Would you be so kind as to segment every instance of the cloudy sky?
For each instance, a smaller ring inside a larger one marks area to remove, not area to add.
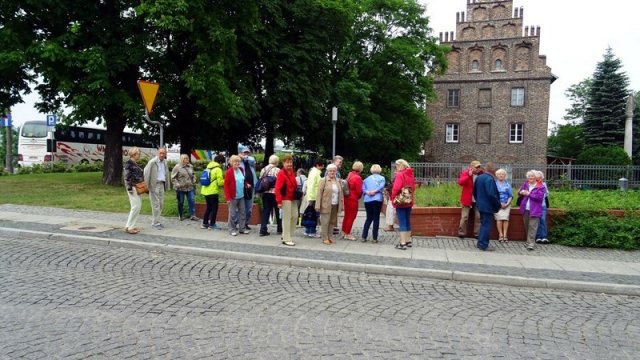
[[[615,55],[622,61],[623,69],[629,77],[631,90],[640,91],[640,28],[636,19],[640,9],[640,2],[633,0],[609,0],[605,2],[578,0],[514,0],[514,7],[524,7],[524,26],[541,26],[541,54],[547,56],[547,63],[558,78],[551,86],[550,122],[560,122],[569,104],[564,94],[567,88],[592,75],[598,62],[601,61],[607,47],[611,47]],[[435,36],[440,32],[455,31],[456,12],[466,11],[467,0],[418,0],[426,5]],[[25,99],[25,103],[12,108],[13,119],[17,124],[30,119],[45,119],[45,114],[39,114],[32,105],[37,99],[37,95],[31,95]]]
[[[602,61],[606,49],[610,46],[613,52],[621,61],[623,66],[622,70],[628,74],[631,90],[640,91],[640,29],[637,18],[640,8],[640,2],[633,0],[586,1],[582,0],[513,0],[514,7],[524,7],[524,26],[541,26],[540,52],[547,57],[547,64],[558,78],[551,86],[550,112],[549,117],[550,122],[560,122],[569,104],[564,93],[568,87],[588,77],[592,76],[598,62]],[[435,36],[442,32],[455,31],[456,12],[466,12],[467,0],[420,0],[426,7]]]

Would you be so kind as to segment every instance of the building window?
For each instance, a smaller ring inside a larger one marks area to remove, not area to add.
[[[525,90],[522,86],[517,88],[512,88],[511,95],[511,106],[517,106],[519,107],[524,106],[524,102]]]
[[[509,143],[523,143],[523,138],[524,124],[522,123],[511,123],[510,126],[509,139]]]
[[[492,93],[491,89],[479,89],[478,96],[478,107],[481,108],[490,108],[492,105]]]
[[[446,143],[459,143],[459,124],[457,123],[450,123],[446,124]]]
[[[480,71],[480,64],[478,60],[473,60],[471,64],[471,70],[474,71]]]
[[[495,62],[495,70],[503,70],[503,64],[501,59],[496,59]]]
[[[450,89],[448,90],[447,101],[447,107],[459,107],[460,95],[460,90],[458,89]]]
[[[489,123],[479,123],[477,124],[476,135],[476,143],[479,144],[490,144],[491,142],[491,124]]]

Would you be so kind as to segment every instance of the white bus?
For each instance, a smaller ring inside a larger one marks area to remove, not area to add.
[[[24,167],[53,162],[61,162],[70,164],[89,163],[104,161],[106,129],[72,126],[49,131],[45,121],[26,121],[20,129],[18,141],[18,167]],[[140,134],[123,132],[123,161],[127,156],[128,148],[135,146],[140,148],[142,157],[152,157],[156,155],[157,146],[147,140]]]

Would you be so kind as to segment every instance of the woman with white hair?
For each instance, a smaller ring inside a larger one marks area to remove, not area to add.
[[[511,204],[513,195],[513,191],[510,183],[506,179],[507,174],[506,170],[501,168],[496,171],[496,184],[500,197],[501,208],[494,216],[496,222],[499,235],[499,240],[502,244],[508,242],[508,235],[509,220],[511,209]]]
[[[261,225],[259,233],[260,236],[267,236],[271,234],[268,231],[268,224],[272,213],[274,214],[275,221],[277,225],[277,232],[282,234],[282,223],[278,206],[277,207],[275,192],[275,180],[280,170],[278,167],[279,162],[279,158],[276,154],[269,157],[269,164],[261,170],[259,181],[267,183],[273,181],[273,187],[270,187],[262,193],[262,210]]]
[[[523,183],[518,192],[520,199],[520,212],[522,215],[527,244],[526,246],[528,250],[534,250],[535,244],[535,237],[540,218],[542,214],[542,202],[544,201],[545,193],[545,187],[541,184],[543,183],[536,180],[536,170],[531,170],[526,173],[527,180]]]
[[[538,228],[536,234],[536,243],[541,244],[548,244],[549,240],[547,239],[548,235],[548,231],[547,227],[546,218],[548,206],[549,191],[547,185],[544,181],[544,173],[541,171],[536,171],[536,180],[541,182],[545,189],[545,197],[542,203],[542,214],[539,221]]]
[[[335,242],[331,239],[332,233],[331,224],[336,223],[338,212],[342,209],[344,201],[344,196],[341,185],[337,176],[337,166],[334,164],[327,165],[325,177],[320,180],[316,195],[315,210],[320,213],[321,227],[321,233],[324,237],[323,244],[329,245]]]
[[[366,213],[366,219],[362,234],[362,241],[364,242],[368,241],[368,234],[371,224],[373,224],[372,233],[372,242],[377,243],[378,241],[378,235],[380,215],[383,201],[383,195],[386,179],[380,175],[382,170],[379,164],[373,164],[370,169],[371,175],[366,178],[363,182],[362,189],[364,196],[364,202]]]
[[[180,154],[180,162],[172,169],[171,176],[172,184],[176,191],[178,212],[180,221],[184,220],[183,211],[184,198],[187,197],[190,219],[195,221],[199,220],[195,215],[195,196],[196,178],[192,164],[190,162],[189,155],[185,154]]]

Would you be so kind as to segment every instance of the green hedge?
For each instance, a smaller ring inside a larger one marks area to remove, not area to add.
[[[636,215],[628,215],[621,217],[611,215],[604,211],[574,210],[569,210],[563,216],[555,217],[552,229],[554,243],[570,246],[602,248],[611,248],[627,250],[635,250],[640,249],[640,216]]]

